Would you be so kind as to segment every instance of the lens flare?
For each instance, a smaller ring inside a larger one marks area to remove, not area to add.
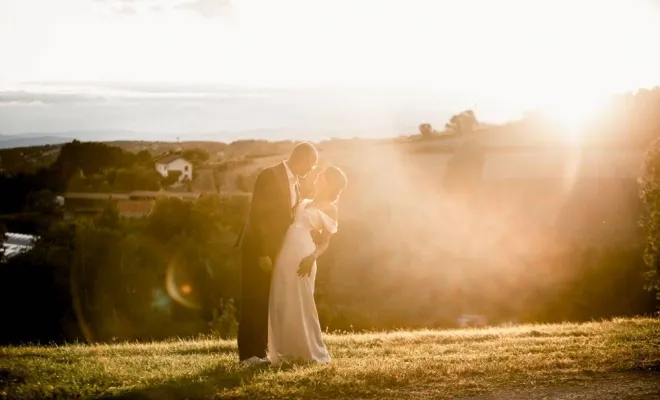
[[[180,288],[181,293],[188,295],[192,292],[192,289],[190,285],[188,284],[183,284]]]
[[[190,282],[190,278],[188,273],[183,267],[181,262],[177,261],[172,261],[168,267],[166,274],[166,280],[165,284],[168,295],[176,302],[185,307],[192,309],[201,309],[200,299],[197,298],[196,293],[193,286]]]

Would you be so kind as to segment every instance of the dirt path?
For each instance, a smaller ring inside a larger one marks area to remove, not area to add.
[[[529,399],[544,400],[660,400],[660,373],[639,373],[637,374],[615,374],[602,377],[598,377],[578,383],[565,385],[501,391],[494,394],[469,398],[464,400],[525,400]]]

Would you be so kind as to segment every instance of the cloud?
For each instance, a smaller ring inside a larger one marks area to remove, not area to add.
[[[40,85],[45,89],[9,91],[0,91],[0,107],[24,106],[28,107],[37,106],[87,106],[110,107],[131,105],[148,106],[156,106],[166,104],[181,106],[202,105],[206,106],[236,104],[247,102],[260,102],[267,101],[273,94],[266,91],[252,90],[244,90],[209,86],[209,87],[191,85],[188,89],[185,85],[178,86],[160,85],[112,85],[101,84],[81,87],[70,86],[66,92],[57,89],[48,91],[48,85]]]
[[[179,4],[176,7],[177,9],[188,10],[196,13],[204,17],[211,18],[222,16],[225,16],[232,12],[232,5],[230,0],[189,0]]]
[[[84,82],[73,83],[57,82],[34,82],[30,84],[21,84],[17,89],[0,91],[0,132],[15,134],[27,132],[88,132],[124,130],[153,133],[139,136],[144,140],[173,140],[178,136],[192,140],[193,135],[216,135],[216,140],[233,140],[246,137],[275,139],[344,137],[395,134],[407,131],[409,123],[414,131],[420,120],[444,121],[451,115],[442,111],[456,108],[456,103],[439,95],[402,96],[402,91],[371,91],[359,89],[339,93],[335,88],[324,90],[300,89],[246,88],[216,84],[180,84]],[[84,140],[109,140],[92,135],[78,138]],[[412,110],[410,104],[421,105]]]
[[[99,3],[104,5],[105,10],[117,15],[124,16],[131,16],[145,12],[158,12],[163,10],[164,8],[161,1],[157,0],[95,0]]]
[[[216,95],[233,95],[242,93],[253,94],[258,94],[266,92],[276,92],[276,89],[265,90],[262,88],[255,88],[236,85],[209,83],[160,83],[111,81],[107,82],[83,81],[32,81],[22,83],[23,86],[27,88],[32,92],[43,91],[47,92],[60,91],[88,92],[97,93],[101,91],[125,92],[131,95],[141,94],[152,95],[183,94],[194,94],[201,95],[205,94]]]
[[[131,6],[129,6],[125,5],[115,10],[116,13],[122,15],[135,15],[136,13],[136,9]]]
[[[99,3],[104,3],[114,5],[132,5],[140,3],[153,3],[157,1],[155,0],[94,0]]]
[[[106,101],[105,97],[75,93],[70,94],[58,93],[35,93],[24,91],[5,91],[0,93],[0,104],[4,104],[8,103],[13,104],[69,104],[92,103],[102,103]]]
[[[106,5],[113,13],[121,15],[133,15],[139,13],[161,13],[170,10],[175,10],[191,12],[202,17],[211,18],[226,16],[232,13],[233,9],[231,0],[133,0],[94,0],[100,3]]]

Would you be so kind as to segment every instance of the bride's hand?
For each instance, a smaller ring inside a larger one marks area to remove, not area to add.
[[[315,260],[314,256],[313,255],[311,256],[305,257],[301,262],[299,266],[298,272],[297,272],[299,277],[311,276],[312,267],[313,267]]]

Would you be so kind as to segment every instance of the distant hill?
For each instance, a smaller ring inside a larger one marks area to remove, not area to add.
[[[101,142],[108,142],[121,140],[128,141],[139,141],[145,138],[155,136],[152,133],[138,132],[126,130],[92,130],[88,131],[73,131],[51,132],[30,132],[8,135],[0,135],[0,149],[38,146],[67,143],[73,140]],[[176,137],[170,139],[175,142]]]
[[[39,146],[60,144],[70,142],[73,138],[54,136],[41,136],[19,135],[0,135],[0,149],[4,149],[24,147]]]

